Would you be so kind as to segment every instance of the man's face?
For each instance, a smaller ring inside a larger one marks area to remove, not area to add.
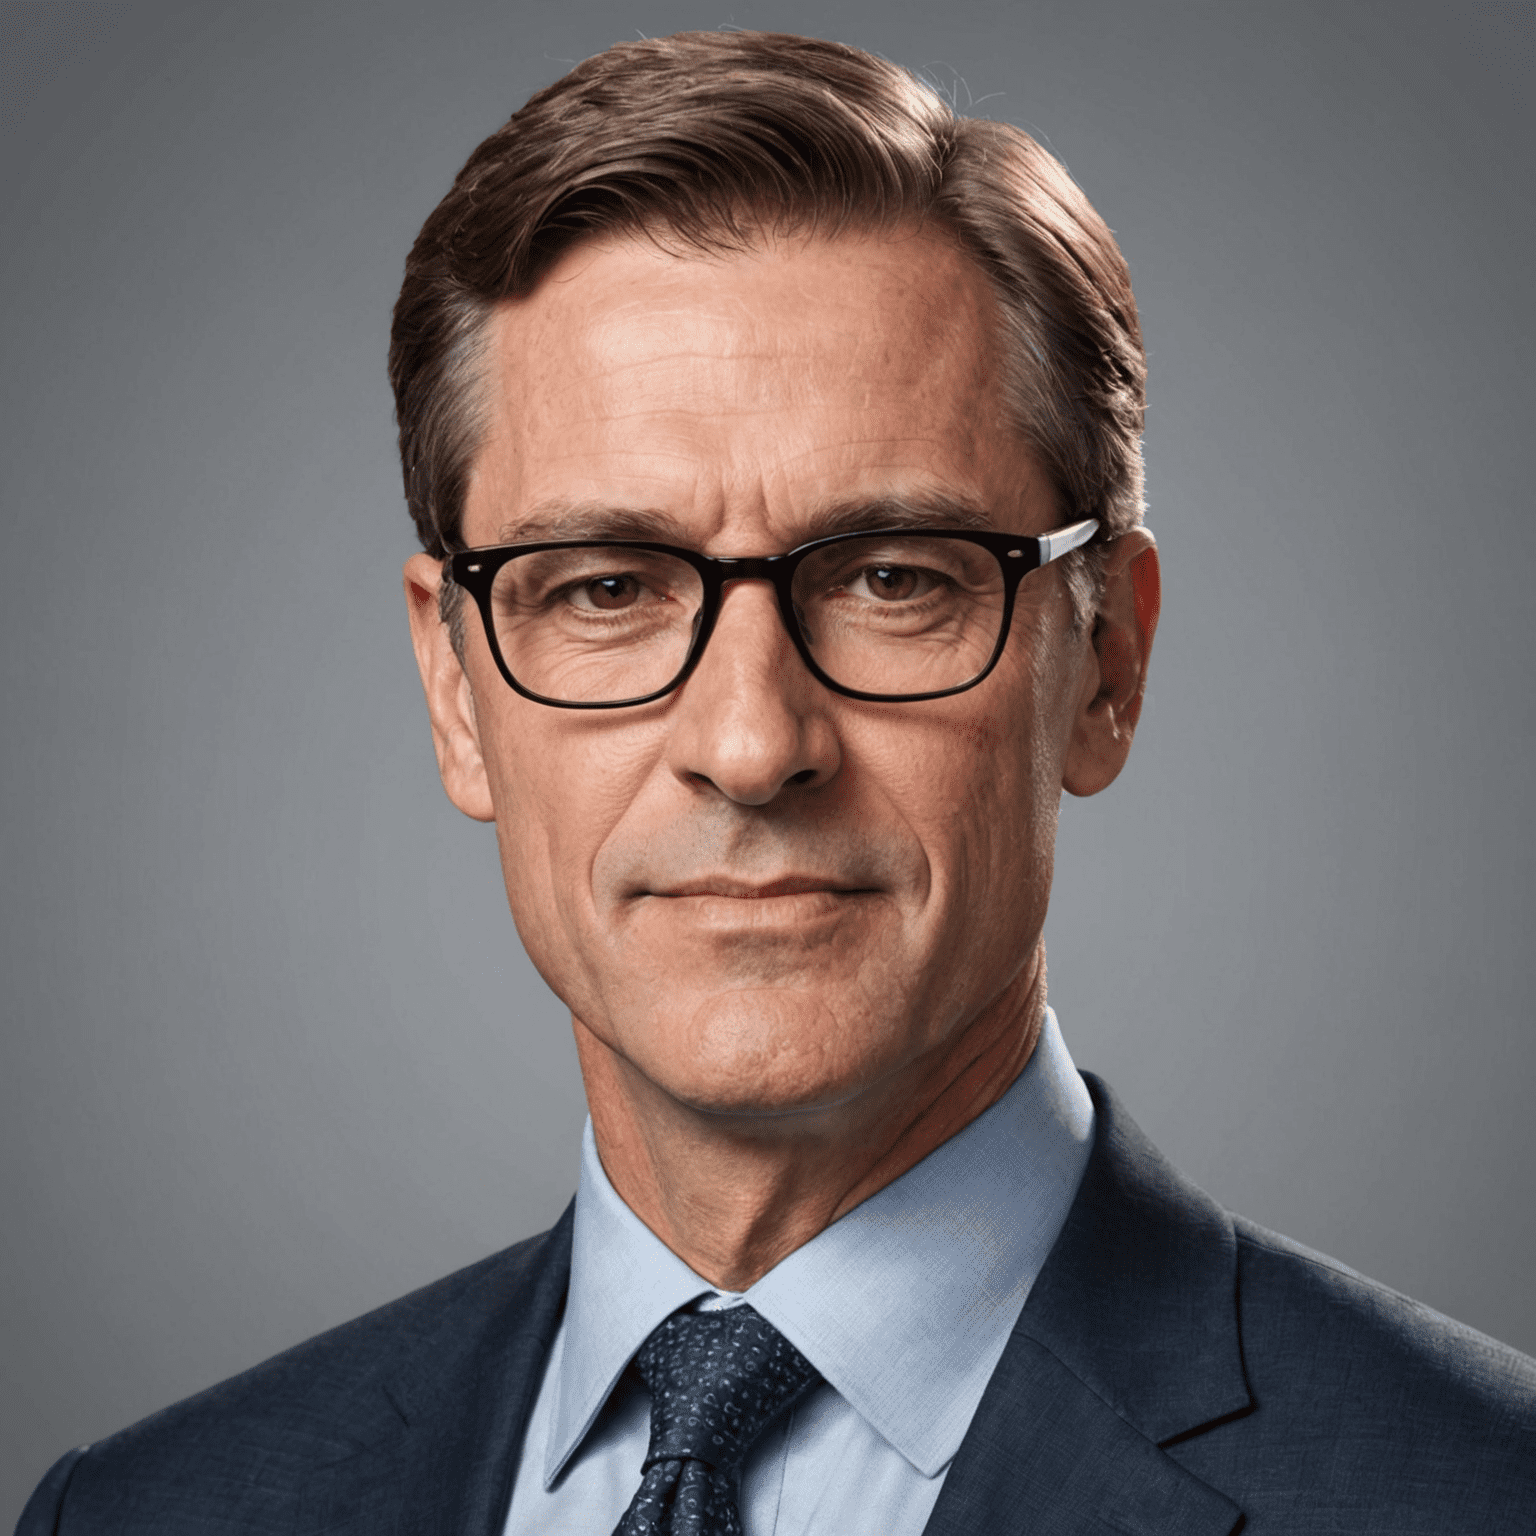
[[[474,611],[466,612],[466,683],[439,686],[433,709],[448,790],[469,814],[494,817],[511,908],[530,957],[573,1011],[584,1050],[610,1051],[661,1092],[695,1109],[760,1116],[843,1104],[949,1050],[986,1020],[1004,1018],[1034,972],[1049,890],[1058,802],[1079,722],[1099,685],[1093,647],[1074,631],[1063,578],[1050,566],[1022,582],[1007,649],[993,675],[968,693],[920,703],[867,703],[832,694],[805,671],[765,582],[732,583],[704,658],[681,689],[650,705],[592,712],[552,708],[520,698],[496,672]],[[641,239],[601,242],[569,252],[531,296],[501,306],[488,333],[486,436],[468,487],[463,535],[469,546],[652,529],[648,535],[717,555],[757,556],[786,551],[823,532],[832,510],[941,500],[982,511],[995,529],[1035,535],[1063,521],[1048,484],[1004,416],[995,302],[978,270],[938,236],[778,240],[733,257],[674,256]],[[421,619],[424,671],[449,665]],[[418,556],[407,575],[430,587],[435,566]]]

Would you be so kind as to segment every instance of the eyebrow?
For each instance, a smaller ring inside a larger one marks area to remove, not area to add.
[[[639,539],[683,544],[687,542],[685,527],[674,515],[660,509],[618,507],[599,502],[572,502],[556,500],[537,504],[527,517],[503,524],[498,531],[498,539],[505,543],[615,539]]]
[[[537,504],[526,517],[502,525],[497,531],[500,543],[621,539],[640,539],[691,547],[696,541],[676,515],[656,508],[614,506],[606,503],[553,500]],[[920,491],[869,498],[851,498],[826,503],[811,513],[795,543],[799,544],[841,533],[890,528],[915,529],[940,528],[991,530],[996,524],[985,508],[961,498],[942,493]]]
[[[969,530],[989,530],[995,527],[994,520],[983,507],[952,495],[934,492],[914,492],[875,498],[849,499],[828,504],[814,512],[807,521],[806,541],[835,534],[887,528],[919,529],[946,528]]]

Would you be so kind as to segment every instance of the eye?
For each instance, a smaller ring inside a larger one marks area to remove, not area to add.
[[[933,573],[920,568],[889,563],[877,563],[863,567],[843,585],[856,595],[866,595],[883,602],[909,601],[923,596],[932,591],[939,583]]]
[[[586,606],[605,611],[613,611],[630,607],[642,599],[645,590],[633,574],[617,573],[588,579],[570,594],[578,606]]]

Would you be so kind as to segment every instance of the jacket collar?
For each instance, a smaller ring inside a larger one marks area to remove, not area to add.
[[[557,1225],[541,1237],[484,1262],[436,1308],[429,1309],[410,1344],[382,1377],[359,1383],[358,1400],[367,1400],[352,1423],[358,1451],[315,1472],[302,1492],[295,1536],[383,1536],[394,1531],[419,1536],[499,1536],[508,1506],[517,1453],[546,1358],[562,1312],[569,1278],[572,1212],[569,1206]]]
[[[928,1528],[929,1536],[1025,1529],[1038,1536],[1091,1528],[1096,1520],[1117,1530],[1161,1536],[1224,1536],[1242,1518],[1238,1505],[1182,1468],[1163,1448],[1253,1409],[1242,1365],[1237,1308],[1236,1244],[1229,1216],[1159,1156],[1102,1083],[1085,1073],[1098,1117],[1094,1150],[1066,1225],[1043,1269],[948,1477]]]

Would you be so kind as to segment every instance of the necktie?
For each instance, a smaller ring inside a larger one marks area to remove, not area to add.
[[[759,1433],[819,1379],[819,1373],[789,1341],[747,1304],[711,1313],[674,1313],[649,1335],[634,1361],[652,1397],[651,1437],[641,1484],[612,1536],[743,1536],[736,1494],[740,1464]]]

